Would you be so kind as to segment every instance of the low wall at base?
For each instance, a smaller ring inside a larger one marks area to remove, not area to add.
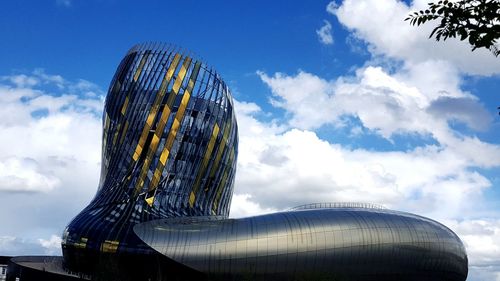
[[[7,275],[7,281],[38,281],[43,280],[62,281],[91,280],[87,277],[69,274],[62,268],[62,257],[58,256],[20,256],[11,258],[8,264]]]

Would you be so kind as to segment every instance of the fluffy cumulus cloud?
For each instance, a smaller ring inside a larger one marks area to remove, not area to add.
[[[52,235],[47,239],[41,238],[35,239],[26,237],[16,236],[11,236],[7,235],[5,236],[0,236],[0,255],[10,256],[31,255],[61,255],[61,238],[56,235]]]
[[[322,44],[329,45],[333,44],[332,26],[330,22],[326,20],[324,20],[324,24],[320,29],[316,30],[317,35],[319,40]]]
[[[232,198],[231,218],[232,217],[236,218],[252,216],[269,213],[276,212],[277,210],[273,208],[264,208],[258,203],[252,200],[252,196],[246,192],[242,194],[235,194]]]
[[[50,255],[60,254],[61,250],[61,244],[62,240],[60,236],[56,235],[50,235],[52,236],[48,239],[38,239],[39,244],[45,249],[45,254]]]
[[[333,2],[328,5],[327,11],[337,17],[340,23],[353,33],[356,37],[367,43],[372,54],[403,60],[410,64],[422,62],[430,59],[448,61],[465,73],[488,75],[500,73],[500,62],[494,58],[488,50],[477,50],[471,54],[471,48],[466,41],[450,40],[436,44],[435,40],[429,40],[428,37],[432,30],[434,24],[427,24],[416,28],[403,21],[411,12],[427,7],[428,0],[414,0],[410,6],[400,0],[343,0],[340,6]]]
[[[458,122],[475,130],[488,130],[492,121],[492,115],[485,110],[480,101],[474,96],[460,89],[458,75],[452,71],[443,71],[448,65],[443,62],[427,62],[413,67],[406,67],[395,73],[390,73],[381,67],[370,66],[358,69],[355,77],[341,77],[333,81],[326,80],[312,74],[301,71],[295,75],[276,74],[272,76],[259,72],[261,79],[270,87],[273,94],[272,104],[285,110],[289,117],[288,126],[309,130],[318,128],[324,125],[345,126],[345,116],[357,117],[365,128],[389,140],[394,136],[403,135],[414,135],[424,138],[432,138],[444,147],[462,155],[466,161],[481,167],[490,167],[499,165],[500,150],[498,146],[482,142],[473,136],[460,135],[450,125]]]
[[[500,261],[500,242],[497,238],[499,229],[497,220],[469,220],[464,218],[464,214],[475,216],[482,212],[481,207],[486,200],[484,192],[495,187],[487,176],[482,173],[483,169],[500,168],[500,145],[483,141],[472,135],[467,135],[452,128],[451,123],[458,120],[473,130],[485,130],[491,121],[491,117],[476,98],[469,93],[463,92],[452,83],[444,83],[449,86],[435,92],[437,96],[433,96],[413,84],[409,72],[390,74],[379,68],[369,67],[358,71],[356,77],[343,77],[334,81],[326,81],[310,73],[300,72],[295,75],[276,74],[272,76],[260,73],[262,79],[271,89],[274,95],[273,104],[287,110],[287,123],[260,121],[259,116],[267,115],[254,103],[235,102],[240,131],[239,157],[234,200],[231,213],[235,217],[286,209],[303,203],[359,201],[382,204],[390,208],[411,212],[437,219],[452,228],[464,241],[470,255],[472,280],[485,280],[497,274]],[[359,138],[363,138],[365,134],[378,135],[391,141],[396,136],[403,135],[418,139],[431,140],[408,148],[379,151],[365,148],[351,148],[348,144],[322,139],[313,129],[323,125],[334,124],[332,131],[341,126],[353,126],[344,122],[345,116],[351,116],[358,119],[362,128]],[[449,108],[440,104],[450,102],[459,108],[458,112],[450,112]],[[319,104],[308,103],[315,99]]]
[[[496,219],[497,220],[470,220],[458,222],[459,221],[447,221],[446,223],[457,232],[467,248],[469,260],[469,279],[476,280],[500,280],[500,265],[499,261],[500,253],[500,220]]]
[[[50,75],[39,69],[31,73],[17,74],[0,77],[0,148],[0,204],[3,210],[0,214],[0,220],[3,226],[0,230],[0,254],[50,254],[59,253],[59,235],[67,222],[90,200],[96,189],[100,162],[100,150],[101,118],[103,102],[103,92],[95,85],[85,80],[69,81],[58,75]],[[16,217],[11,216],[15,211]]]
[[[24,191],[28,192],[39,191],[49,191],[51,190],[60,184],[60,180],[49,171],[43,171],[44,169],[36,160],[29,158],[23,158],[12,156],[0,161],[0,190],[7,191]]]
[[[246,199],[259,203],[259,209],[284,209],[308,202],[341,201],[357,201],[381,203],[394,208],[406,210],[439,218],[449,218],[460,217],[462,213],[471,211],[482,198],[482,192],[491,186],[491,182],[485,176],[478,172],[478,167],[500,167],[500,146],[469,137],[458,138],[444,122],[442,130],[447,131],[448,137],[444,141],[415,147],[408,150],[376,151],[361,148],[353,149],[347,146],[322,139],[313,131],[294,127],[280,126],[273,123],[260,122],[257,117],[259,113],[257,105],[245,103],[236,102],[236,110],[240,127],[240,143],[236,189],[238,193],[251,195]],[[430,133],[436,120],[430,120],[427,125]],[[394,113],[388,112],[386,118],[392,118]],[[371,130],[378,132],[375,125]]]
[[[333,201],[355,201],[379,203],[391,208],[412,212],[434,218],[448,225],[462,238],[469,254],[470,264],[470,280],[498,280],[500,276],[499,210],[486,210],[489,201],[485,194],[492,189],[499,189],[485,171],[497,171],[500,167],[500,143],[482,140],[478,135],[492,130],[493,117],[478,97],[464,89],[463,75],[494,75],[500,72],[500,63],[487,50],[472,52],[466,43],[452,40],[438,43],[428,39],[429,27],[415,28],[402,21],[411,11],[423,8],[428,1],[414,1],[411,6],[396,0],[346,0],[341,3],[332,2],[325,8],[351,33],[348,38],[364,43],[372,58],[352,74],[331,79],[303,71],[291,74],[256,72],[271,91],[270,101],[273,106],[284,110],[285,114],[270,122],[261,120],[258,116],[268,116],[255,103],[235,102],[240,126],[240,144],[236,185],[236,197],[256,213],[262,213],[272,209],[283,210],[303,203]],[[347,130],[351,132],[348,137],[369,141],[378,138],[390,144],[389,149],[370,146],[353,147],[347,143],[319,136],[326,131]],[[407,140],[408,145],[397,145],[402,140]],[[238,207],[233,205],[233,210],[239,214]]]

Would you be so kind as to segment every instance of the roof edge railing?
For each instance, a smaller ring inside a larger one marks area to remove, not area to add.
[[[314,209],[341,208],[351,208],[374,209],[387,209],[385,206],[377,204],[360,202],[327,202],[323,203],[315,203],[300,205],[289,209],[289,211],[303,210]]]

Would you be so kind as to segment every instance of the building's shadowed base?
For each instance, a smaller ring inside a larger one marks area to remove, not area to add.
[[[75,280],[124,281],[157,281],[170,280],[174,281],[195,280],[209,280],[204,274],[197,272],[175,262],[159,254],[138,255],[128,254],[118,254],[120,255],[107,254],[93,255],[89,253],[88,257],[92,257],[93,263],[86,262],[86,270],[77,273],[66,270],[63,265],[63,258],[59,256],[23,256],[14,258],[10,261],[7,274],[7,281],[16,281],[16,277],[21,281],[30,281],[51,280],[58,281]]]
[[[62,264],[62,256],[23,256],[14,258],[9,262],[7,281],[16,281],[16,277],[21,281],[38,281],[42,280],[63,281],[88,280],[104,280],[108,281],[121,280],[126,281],[130,280],[159,281],[229,281],[243,280],[304,281],[350,281],[354,280],[361,281],[439,281],[456,280],[460,278],[452,273],[448,274],[444,273],[440,276],[416,271],[411,274],[386,273],[380,275],[381,271],[389,272],[387,268],[393,265],[374,264],[370,266],[364,265],[363,273],[359,271],[359,264],[345,265],[341,271],[346,273],[334,275],[326,272],[312,272],[295,275],[282,273],[257,275],[251,273],[235,275],[214,275],[208,276],[190,269],[172,261],[159,254],[139,256],[138,255],[102,256],[96,258],[95,271],[88,274],[77,274],[66,271]],[[377,271],[379,274],[374,275]]]

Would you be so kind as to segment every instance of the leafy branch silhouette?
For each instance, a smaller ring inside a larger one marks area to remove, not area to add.
[[[469,0],[451,1],[445,0],[434,3],[428,3],[428,8],[411,14],[404,21],[409,21],[411,25],[420,25],[430,21],[441,19],[439,25],[435,27],[429,36],[430,39],[434,36],[437,41],[458,37],[462,41],[467,39],[473,51],[479,48],[484,48],[489,49],[497,58],[500,54],[500,50],[497,41],[500,37],[500,0]]]

